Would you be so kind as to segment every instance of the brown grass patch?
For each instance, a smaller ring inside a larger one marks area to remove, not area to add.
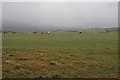
[[[40,69],[48,65],[45,63],[46,62],[35,60],[28,60],[30,61],[26,61],[22,62],[23,66],[24,64],[26,68],[35,69]]]
[[[4,60],[3,63],[10,64],[15,64],[15,61],[9,60]]]
[[[16,63],[10,60],[7,60],[3,62],[5,64],[2,65],[3,69],[2,67],[3,71],[3,72],[12,73],[16,72],[15,68],[14,70],[15,64]]]
[[[16,57],[43,57],[45,55],[42,53],[31,54],[25,53],[18,53],[17,52]]]

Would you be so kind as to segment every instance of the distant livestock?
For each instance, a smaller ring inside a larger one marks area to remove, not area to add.
[[[81,34],[84,32],[80,31],[78,32]]]
[[[42,31],[41,34],[44,34]]]
[[[16,34],[16,32],[12,32],[12,34]]]
[[[35,34],[37,34],[37,32],[32,32]]]
[[[7,34],[9,32],[3,32],[3,34]]]
[[[50,34],[49,30],[47,33],[46,31],[46,34]]]

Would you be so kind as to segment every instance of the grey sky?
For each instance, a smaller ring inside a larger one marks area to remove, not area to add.
[[[0,1],[0,31],[2,28],[2,3]]]
[[[33,27],[35,28],[40,27],[82,27],[86,28],[91,27],[117,27],[118,25],[118,7],[117,2],[26,2],[18,2],[20,3],[12,2],[3,2],[2,7],[3,13],[2,17],[3,25],[3,29],[5,28],[9,28],[9,29],[14,27],[18,28]]]
[[[120,27],[120,16],[119,14],[118,17],[118,27]],[[118,4],[118,13],[120,14],[120,1]]]
[[[3,2],[116,2],[120,1],[120,0],[0,0]]]

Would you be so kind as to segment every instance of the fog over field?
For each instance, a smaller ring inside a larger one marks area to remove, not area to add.
[[[120,14],[120,2],[118,4],[118,14]],[[118,17],[118,27],[120,27],[120,15]]]
[[[2,60],[0,64],[2,67],[2,77],[3,79],[22,78],[28,78],[33,79],[31,78],[40,79],[49,79],[79,78],[108,78],[112,78],[117,79],[118,77],[118,39],[118,25],[118,11],[118,2],[2,2],[2,13],[2,18],[1,22],[3,31],[0,31],[0,53],[3,53],[0,56]],[[46,1],[48,0],[43,0]],[[61,0],[64,1],[66,0]],[[100,0],[103,1],[105,0]]]
[[[2,16],[2,23],[3,30],[36,30],[53,29],[72,28],[88,28],[95,27],[99,28],[112,27],[118,27],[118,3],[116,2],[18,2],[20,3],[14,2],[3,2],[2,11],[3,15]]]
[[[2,30],[2,3],[0,1],[0,30]],[[1,36],[1,35],[0,34],[0,36]]]

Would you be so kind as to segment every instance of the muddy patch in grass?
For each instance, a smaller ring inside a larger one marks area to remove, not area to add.
[[[19,61],[28,60],[34,60],[38,59],[45,60],[43,59],[47,60],[48,59],[44,57],[46,56],[42,53],[37,53],[33,54],[29,53],[31,54],[27,53],[17,53],[15,57],[17,61],[18,59]]]
[[[45,62],[37,60],[28,60],[30,61],[25,61],[21,63],[24,65],[24,68],[33,69],[40,69],[48,65],[45,63]]]
[[[16,57],[42,57],[46,54],[41,53],[37,53],[33,54],[29,53],[31,54],[27,53],[18,53],[17,52]]]

